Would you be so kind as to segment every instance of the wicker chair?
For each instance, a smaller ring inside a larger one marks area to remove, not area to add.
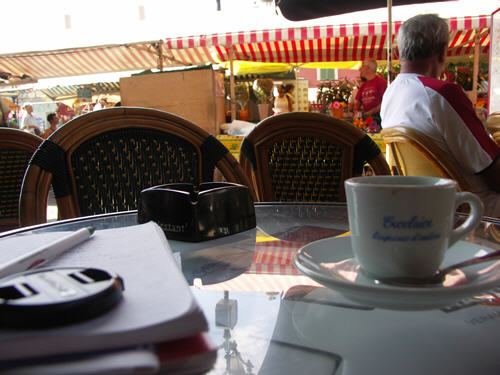
[[[49,188],[52,182],[60,219],[136,209],[139,192],[147,187],[174,182],[183,182],[197,185],[202,182],[213,181],[214,169],[218,170],[226,181],[238,183],[252,187],[237,161],[218,140],[196,125],[178,116],[161,111],[147,108],[116,107],[89,113],[75,118],[53,133],[40,147],[34,155],[23,182],[20,204],[21,226],[46,222],[45,210]]]
[[[488,116],[486,124],[487,128],[491,134],[496,143],[500,146],[500,112],[495,112],[493,113],[492,113]]]
[[[390,151],[392,161],[390,163],[395,165],[397,171],[400,175],[427,176],[443,177],[452,179],[456,181],[460,191],[469,191],[469,184],[455,164],[451,161],[446,153],[439,149],[431,139],[417,130],[407,127],[400,126],[396,127],[383,129],[381,133],[383,139]]]
[[[32,155],[43,140],[43,139],[35,135],[16,129],[4,128],[0,128],[0,231],[10,230],[19,227],[19,197],[21,190],[21,186],[26,169]]]
[[[269,117],[260,122],[250,134],[243,140],[240,152],[240,163],[248,177],[252,179],[258,200],[263,201],[325,202],[338,201],[345,201],[344,180],[362,173],[365,162],[371,166],[375,174],[390,174],[389,168],[377,145],[363,132],[346,122],[333,117],[317,113],[292,112]]]

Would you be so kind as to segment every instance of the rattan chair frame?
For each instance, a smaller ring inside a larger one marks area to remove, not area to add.
[[[436,146],[432,139],[420,132],[412,128],[404,126],[398,126],[381,130],[381,134],[390,151],[392,157],[396,168],[400,175],[418,175],[413,170],[417,167],[412,165],[411,156],[405,153],[401,146],[404,145],[410,145],[423,159],[417,160],[419,164],[419,172],[422,168],[427,169],[426,176],[439,176],[452,179],[457,182],[459,190],[464,191],[469,191],[469,184],[456,165],[450,159],[446,153]],[[418,174],[423,175],[420,171]]]
[[[208,132],[189,121],[176,115],[155,109],[132,107],[115,107],[85,114],[71,120],[52,134],[48,139],[64,150],[67,166],[68,164],[72,193],[63,197],[56,197],[60,220],[81,216],[79,207],[74,174],[71,165],[71,156],[81,144],[103,133],[130,128],[148,129],[173,135],[190,143],[197,150],[200,157],[199,161],[198,180],[203,183],[202,170],[201,147],[210,136]],[[46,222],[46,211],[41,208],[46,207],[48,193],[52,179],[52,173],[35,165],[31,164],[26,173],[22,188],[20,204],[21,226],[31,225]],[[220,160],[216,163],[216,167],[226,181],[242,184],[248,186],[253,197],[254,195],[251,184],[235,158],[227,151]],[[158,184],[165,183],[159,180]]]
[[[38,136],[18,129],[6,128],[0,128],[0,150],[13,150],[26,152],[26,156],[24,168],[20,168],[17,172],[18,172],[19,183],[11,186],[16,188],[15,194],[18,196],[11,204],[18,206],[20,191],[21,193],[21,185],[23,177],[31,156],[39,146],[43,139]],[[0,231],[12,229],[19,227],[19,213],[15,218],[11,217],[4,217],[0,214]],[[9,165],[10,171],[1,171],[2,179],[4,179],[6,173],[13,173],[12,165]],[[8,199],[6,196],[1,199]],[[0,163],[3,167],[4,164]]]
[[[500,146],[500,112],[492,112],[488,117],[486,122],[486,126],[496,143],[496,144]]]
[[[319,113],[297,112],[292,112],[269,117],[263,120],[248,134],[243,142],[252,145],[255,158],[255,169],[245,153],[243,144],[240,153],[240,164],[247,175],[252,182],[259,201],[271,201],[276,200],[271,181],[271,174],[269,166],[269,151],[273,144],[279,141],[296,137],[310,137],[322,139],[342,149],[342,175],[340,179],[339,194],[339,201],[345,201],[345,193],[343,181],[348,178],[355,176],[353,172],[354,164],[354,150],[356,145],[363,140],[366,140],[367,135],[349,123],[334,117]],[[367,161],[375,174],[386,175],[390,174],[390,169],[381,152],[374,157]],[[380,151],[373,142],[369,140],[376,149]]]

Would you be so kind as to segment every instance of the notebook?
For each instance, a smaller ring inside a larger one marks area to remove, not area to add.
[[[28,374],[47,375],[99,375],[104,374],[108,375],[133,374],[137,375],[144,374],[200,374],[209,371],[213,366],[217,357],[217,348],[207,333],[203,332],[194,336],[166,342],[140,346],[134,348],[93,353],[73,354],[64,356],[39,358],[32,360],[20,360],[0,365],[0,372],[5,375],[24,375]]]
[[[116,273],[122,277],[124,282],[123,298],[114,309],[94,319],[66,326],[37,330],[10,330],[0,328],[0,363],[7,361],[110,350],[128,349],[134,346],[176,340],[196,335],[208,330],[206,318],[194,297],[174,257],[162,230],[153,221],[145,224],[121,228],[99,230],[88,240],[46,264],[47,267],[67,266],[100,268]],[[0,264],[44,244],[66,235],[67,232],[53,232],[0,239]]]

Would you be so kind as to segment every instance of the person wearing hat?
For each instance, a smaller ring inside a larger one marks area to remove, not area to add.
[[[38,127],[36,119],[32,114],[33,110],[32,105],[30,104],[25,104],[23,107],[25,114],[22,120],[21,125],[21,129],[25,131],[29,132],[33,134],[40,135],[40,130]]]

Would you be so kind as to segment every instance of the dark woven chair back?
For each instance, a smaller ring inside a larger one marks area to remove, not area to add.
[[[162,183],[183,182],[198,185],[200,181],[199,170],[199,151],[190,143],[173,135],[154,130],[135,128],[121,129],[102,134],[81,144],[71,155],[71,163],[80,213],[84,216],[100,213],[132,210],[137,208],[137,197],[142,189]]]
[[[19,227],[19,198],[21,190],[21,186],[25,172],[32,155],[43,140],[43,139],[35,135],[16,129],[0,128],[0,227],[0,231],[14,229]]]
[[[225,180],[250,186],[251,184],[236,160],[218,140],[196,125],[180,117],[158,110],[143,108],[116,107],[83,115],[73,119],[51,135],[34,155],[23,183],[21,202],[21,225],[29,225],[46,221],[44,214],[37,209],[43,202],[48,185],[52,182],[60,219],[136,209],[139,194],[144,188],[167,183],[182,182],[197,185],[202,182],[213,181],[216,167]]]
[[[297,137],[279,140],[268,150],[269,166],[272,188],[274,192],[274,199],[278,201],[338,201],[340,193],[339,189],[342,172],[342,149],[324,140],[311,137]]]
[[[333,117],[316,113],[293,112],[269,117],[261,122],[243,141],[240,152],[240,163],[253,183],[259,201],[331,202],[345,201],[344,180],[357,175],[361,175],[365,164],[370,164],[375,174],[390,174],[389,168],[378,147],[370,137],[348,123]]]

